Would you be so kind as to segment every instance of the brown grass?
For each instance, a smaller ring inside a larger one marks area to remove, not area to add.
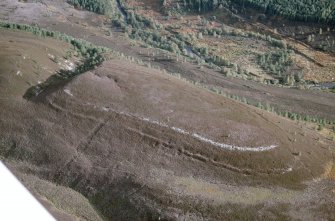
[[[325,171],[323,175],[324,178],[326,179],[335,180],[335,166],[334,162],[331,162],[327,163],[327,164],[325,168]]]

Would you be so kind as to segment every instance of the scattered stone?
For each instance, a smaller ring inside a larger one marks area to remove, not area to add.
[[[301,156],[301,152],[292,152],[293,155],[297,156]]]

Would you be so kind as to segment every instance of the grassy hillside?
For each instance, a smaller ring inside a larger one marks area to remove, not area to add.
[[[16,30],[1,29],[0,45],[5,49],[0,53],[2,64],[0,68],[0,91],[5,96],[0,101],[1,106],[0,113],[0,157],[42,201],[46,201],[48,210],[56,210],[58,217],[68,216],[85,220],[98,220],[104,217],[108,220],[178,220],[175,214],[187,220],[202,220],[202,215],[211,220],[247,220],[253,219],[274,220],[286,216],[288,209],[267,204],[274,201],[276,206],[284,203],[289,207],[293,206],[294,200],[304,193],[302,182],[324,172],[323,165],[331,161],[331,153],[327,148],[327,141],[317,134],[290,121],[258,109],[252,108],[166,74],[162,71],[142,66],[121,57],[105,61],[95,69],[70,79],[63,79],[56,87],[52,85],[30,100],[21,98],[26,90],[37,81],[45,81],[60,68],[68,50],[74,50],[70,42],[60,41],[53,38],[41,38],[34,35]],[[299,206],[307,204],[305,198],[299,201]],[[47,58],[58,57],[59,63]],[[295,161],[307,165],[301,168]],[[315,143],[318,138],[326,143]],[[319,200],[318,195],[311,200]],[[234,211],[227,215],[226,210]]]

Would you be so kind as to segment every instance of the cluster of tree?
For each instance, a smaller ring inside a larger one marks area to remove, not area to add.
[[[185,46],[185,42],[179,39],[175,36],[165,37],[167,36],[162,36],[160,32],[158,31],[152,30],[136,29],[132,29],[130,34],[129,32],[129,37],[133,39],[140,40],[151,46],[165,50],[178,54],[181,54],[182,51]]]
[[[86,41],[79,39],[74,38],[70,36],[57,32],[51,31],[34,26],[22,24],[6,23],[0,22],[0,28],[4,28],[9,29],[26,31],[34,34],[40,37],[49,37],[68,42],[72,45],[77,52],[76,54],[81,56],[84,58],[82,64],[77,66],[75,70],[60,70],[57,74],[53,75],[44,82],[28,89],[24,96],[24,97],[28,99],[37,95],[51,85],[56,84],[60,81],[73,77],[77,75],[85,72],[92,69],[96,66],[100,64],[106,59],[104,55],[105,52],[109,51],[107,48],[96,46]],[[69,57],[69,53],[64,57]]]
[[[40,37],[49,37],[64,41],[70,43],[74,48],[81,56],[85,58],[84,63],[82,67],[77,68],[77,71],[81,71],[88,68],[93,67],[101,63],[105,60],[103,53],[108,51],[108,49],[103,47],[96,46],[86,41],[79,39],[77,39],[59,32],[50,31],[45,29],[40,28],[36,26],[32,26],[24,24],[6,23],[0,22],[0,27],[10,29],[17,30],[21,30],[25,31],[30,32]]]
[[[286,49],[287,47],[287,43],[283,40],[278,39],[274,38],[269,35],[266,35],[249,31],[245,31],[238,29],[234,29],[228,30],[228,29],[224,27],[222,28],[217,28],[205,29],[201,30],[201,36],[206,35],[215,36],[213,37],[218,37],[226,35],[238,36],[248,38],[253,38],[266,41],[270,43],[271,45],[279,48]]]
[[[191,81],[190,83],[192,83],[196,85],[209,90],[215,93],[234,100],[253,106],[262,109],[276,114],[283,117],[289,118],[293,120],[299,121],[303,121],[315,123],[319,125],[316,129],[320,130],[320,126],[322,127],[328,124],[329,125],[335,125],[335,120],[330,120],[317,116],[312,116],[304,114],[298,113],[293,112],[281,109],[279,109],[276,107],[268,103],[263,103],[257,100],[250,98],[242,97],[238,95],[232,94],[227,93],[220,88],[211,86],[204,85],[198,82]],[[333,126],[333,131],[335,131],[335,126]]]
[[[309,122],[316,123],[322,126],[327,125],[325,124],[331,125],[335,125],[335,121],[333,120],[329,120],[316,116],[312,116],[298,113],[290,112],[292,111],[287,111],[279,110],[279,109],[275,107],[270,105],[269,103],[265,103],[265,104],[253,99],[250,99],[236,95],[231,94],[227,94],[219,89],[211,88],[212,91],[229,98],[244,103],[248,104],[267,111],[275,113],[280,116],[284,117],[289,118],[292,120],[303,121]]]
[[[224,69],[233,67],[232,63],[221,56],[216,55],[209,52],[208,48],[192,46],[193,37],[176,33],[169,35],[162,35],[160,31],[161,27],[154,22],[154,21],[143,16],[135,13],[135,11],[127,7],[123,0],[118,0],[117,2],[124,17],[124,21],[118,20],[119,26],[124,28],[130,38],[140,40],[150,46],[172,52],[178,55],[183,54],[194,59],[200,64],[205,63],[215,68]],[[229,34],[237,36],[251,37],[255,37],[266,40],[275,46],[286,49],[286,44],[282,41],[268,36],[250,32],[245,32],[237,30],[227,30],[224,28],[217,28],[215,29],[205,29],[199,34],[218,36]],[[219,4],[223,2],[220,1],[204,0],[195,1],[189,0],[184,0],[182,4],[186,7],[193,7],[193,9],[197,8],[197,10],[204,11],[211,10]],[[280,73],[283,72],[284,63],[288,62],[280,54],[277,62],[268,62],[271,64],[264,64],[267,62],[262,62],[263,67],[276,73]],[[266,61],[276,59],[276,55],[272,55],[264,58]],[[82,53],[86,53],[86,49],[77,45],[76,47]],[[89,4],[89,1],[76,1],[82,6],[85,2]],[[240,69],[237,73],[244,73]],[[90,56],[96,57],[91,52]],[[166,4],[166,2],[162,0],[162,4]],[[286,62],[282,62],[283,58]],[[168,28],[165,30],[169,31]]]
[[[181,5],[185,8],[193,11],[202,12],[210,11],[222,5],[232,5],[237,3],[241,9],[250,6],[258,9],[264,11],[264,13],[272,15],[277,14],[281,15],[293,20],[305,21],[320,22],[326,22],[335,23],[335,0],[268,0],[183,0]]]
[[[320,22],[326,22],[335,23],[335,0],[274,0],[236,0],[234,1],[247,6],[252,6],[264,11],[267,14],[273,15],[278,14],[286,17],[293,20],[305,21]]]
[[[271,51],[267,53],[258,56],[258,61],[261,66],[266,70],[280,77],[287,69],[292,63],[291,55],[292,51],[290,50],[280,50],[278,51]]]
[[[193,46],[193,51],[206,62],[210,64],[213,64],[219,67],[228,67],[230,68],[234,65],[229,61],[224,58],[225,57],[220,56],[210,53],[207,47],[199,47]]]
[[[130,25],[134,28],[139,29],[146,28],[157,29],[155,30],[160,29],[160,25],[158,25],[150,18],[145,17],[135,13],[134,12],[133,10],[125,10],[126,15],[127,19],[126,20],[128,25]]]
[[[102,63],[105,59],[103,55],[103,53],[107,52],[108,50],[107,48],[96,46],[91,44],[86,41],[79,39],[72,38],[70,42],[79,53],[86,58],[84,65],[88,67],[93,67]]]
[[[157,24],[151,19],[137,14],[131,9],[127,7],[124,1],[120,0],[115,1],[111,0],[68,0],[69,3],[82,8],[98,13],[112,15],[108,13],[114,12],[112,5],[118,5],[120,13],[116,13],[117,15],[113,17],[113,24],[128,32],[128,36],[134,39],[141,40],[152,46],[164,49],[175,52],[179,52],[179,48],[176,45],[172,39],[172,41],[160,36],[160,34],[154,30],[158,30],[162,27]]]
[[[185,36],[180,34],[176,34],[168,36],[162,36],[158,30],[162,28],[153,21],[153,20],[137,14],[132,10],[126,7],[126,5],[123,0],[118,0],[118,3],[121,9],[125,16],[126,23],[128,27],[123,25],[123,22],[119,20],[113,22],[116,22],[125,29],[128,29],[128,35],[130,38],[140,40],[151,46],[169,51],[178,54],[190,55],[188,54],[186,48],[187,42],[191,42],[189,36]],[[189,46],[191,51],[193,51],[203,60],[209,63],[214,64],[218,66],[230,66],[231,63],[220,56],[213,55],[209,55],[207,48],[207,53],[203,51],[203,48],[197,48]],[[184,6],[191,5],[195,7],[200,7],[201,11],[214,8],[208,8],[208,4],[212,4],[214,3],[213,7],[218,3],[216,1],[206,0],[202,0],[198,2],[193,3],[193,1],[187,0],[183,2]],[[71,0],[73,4],[77,4],[84,8],[91,7],[87,9],[94,11],[90,3],[93,0]],[[99,5],[104,2],[108,0],[101,0],[96,4]],[[163,0],[161,4],[165,4]],[[79,50],[83,50],[83,49],[79,47]]]
[[[182,0],[182,6],[185,8],[192,10],[192,11],[203,12],[214,10],[220,3],[224,2],[224,0]]]
[[[1,22],[0,25],[0,27],[10,29],[17,30],[21,30],[30,32],[34,34],[35,35],[43,37],[49,37],[56,38],[58,39],[63,37],[64,39],[61,40],[70,40],[65,38],[65,35],[62,35],[58,32],[51,31],[44,29],[42,29],[36,26],[32,26],[24,24],[20,24],[10,23]]]
[[[113,7],[112,0],[67,0],[68,3],[73,5],[76,7],[88,10],[96,13],[103,14],[107,14],[113,11]]]
[[[143,29],[139,29],[133,28],[128,34],[129,37],[133,39],[140,40],[153,47],[158,48],[169,51],[178,55],[182,54],[196,60],[201,63],[206,62],[210,65],[218,67],[232,67],[232,64],[227,60],[221,56],[219,56],[209,53],[208,47],[197,47],[188,43],[192,41],[192,36],[187,35],[183,34],[176,34],[167,36],[163,35],[157,30]]]

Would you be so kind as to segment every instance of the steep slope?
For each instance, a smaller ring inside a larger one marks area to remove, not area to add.
[[[90,220],[98,220],[99,218],[95,211],[86,199],[80,194],[68,188],[56,185],[39,178],[29,172],[29,167],[37,168],[30,163],[31,154],[28,149],[24,149],[26,144],[20,142],[27,136],[26,131],[21,130],[20,121],[21,118],[29,117],[33,121],[36,109],[33,105],[29,105],[22,97],[28,88],[34,85],[38,85],[60,70],[66,70],[74,68],[75,64],[80,63],[77,58],[73,58],[68,60],[64,58],[67,52],[73,50],[70,44],[48,38],[38,38],[31,34],[22,31],[0,30],[0,45],[2,49],[0,53],[0,70],[1,116],[0,121],[1,127],[0,132],[1,136],[0,141],[0,159],[5,161],[23,182],[57,219],[62,220],[76,220],[79,218]],[[23,170],[18,171],[14,168],[22,166]],[[47,146],[40,146],[48,152]],[[24,145],[20,150],[15,148]],[[25,115],[29,112],[33,114],[29,116]],[[28,143],[33,140],[27,140]],[[5,118],[9,115],[8,119]]]

